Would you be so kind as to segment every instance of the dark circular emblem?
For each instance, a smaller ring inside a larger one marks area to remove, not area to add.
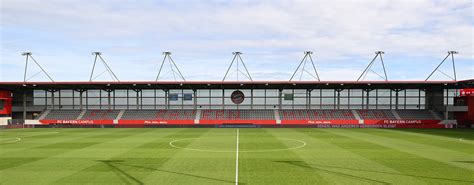
[[[244,93],[241,91],[237,90],[233,92],[232,91],[231,97],[231,101],[235,104],[240,104],[244,101],[245,97]]]

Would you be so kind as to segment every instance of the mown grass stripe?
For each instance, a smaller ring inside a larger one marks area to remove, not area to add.
[[[85,165],[87,165],[87,160],[82,160],[75,158],[73,154],[81,151],[91,147],[95,145],[102,144],[106,145],[114,140],[121,139],[135,135],[141,132],[128,132],[125,130],[118,129],[116,130],[105,130],[100,134],[88,135],[80,138],[84,141],[85,137],[95,142],[86,142],[87,144],[75,147],[73,146],[74,142],[70,142],[70,141],[59,143],[59,146],[64,145],[66,146],[71,145],[71,146],[58,149],[58,143],[49,144],[50,148],[43,146],[39,149],[33,149],[33,151],[39,150],[40,151],[52,151],[51,155],[29,163],[18,166],[9,170],[10,171],[16,172],[15,174],[29,173],[26,169],[30,169],[35,166],[43,166],[47,165],[48,167],[34,173],[34,175],[30,175],[23,178],[20,180],[29,181],[27,180],[34,181],[37,183],[49,183],[54,180],[75,172],[80,169]],[[62,163],[68,163],[68,161],[75,161],[75,166],[61,166]],[[114,136],[115,135],[122,135],[122,137],[114,137],[101,140],[94,140],[100,137]],[[43,174],[43,178],[35,180],[36,176],[42,174]],[[45,175],[55,171],[58,171],[51,175]],[[108,153],[103,155],[109,155]],[[59,151],[61,152],[54,152]]]
[[[466,176],[466,169],[446,164],[442,162],[428,158],[419,155],[411,154],[412,150],[418,150],[416,149],[401,150],[392,143],[381,139],[374,135],[366,134],[361,134],[351,129],[323,129],[323,131],[336,135],[346,141],[344,142],[334,142],[334,144],[347,149],[364,156],[370,159],[401,172],[399,175],[413,177],[426,182],[430,184],[443,182],[445,184],[471,184],[474,179],[472,177]],[[355,146],[361,145],[362,143],[364,148],[358,148]],[[361,170],[372,171],[368,169],[359,169]]]
[[[159,130],[151,129],[149,134],[158,134],[159,136],[152,139],[147,139],[146,142],[142,142],[137,145],[130,148],[127,151],[115,154],[106,158],[96,159],[91,159],[92,161],[91,165],[78,171],[75,173],[56,181],[56,182],[60,184],[76,182],[87,182],[87,178],[95,181],[105,181],[109,183],[118,183],[141,184],[147,175],[158,168],[163,163],[167,160],[167,155],[172,155],[174,154],[159,152],[155,155],[156,151],[167,150],[165,143],[169,138],[184,133],[187,129],[178,129],[166,130],[167,132],[163,133],[164,130]],[[138,139],[142,140],[142,138],[138,138]]]
[[[305,160],[301,158],[291,150],[283,150],[285,151],[248,153],[241,153],[240,158],[240,182],[247,184],[325,184],[329,183],[322,175],[321,171],[314,170],[307,168],[308,165]],[[263,147],[268,148],[285,148],[289,147],[283,142],[287,142],[285,140],[281,140],[269,131],[273,129],[240,129],[240,150],[247,150],[258,149]],[[301,148],[302,151],[308,148]]]
[[[379,136],[383,136],[393,138],[402,138],[408,141],[420,144],[429,145],[431,146],[463,153],[470,155],[474,155],[474,141],[467,139],[466,135],[461,134],[456,138],[441,136],[437,136],[429,134],[419,133],[412,131],[397,130],[387,129],[380,129],[376,132],[370,132]],[[438,132],[443,133],[445,129],[437,129]],[[474,135],[474,132],[470,133]]]
[[[474,166],[470,164],[455,162],[460,161],[467,159],[472,159],[473,156],[469,154],[439,147],[429,145],[422,143],[411,142],[408,138],[404,137],[391,137],[387,135],[379,134],[384,130],[376,129],[370,129],[364,132],[355,129],[346,131],[356,134],[362,139],[369,140],[374,143],[383,144],[392,148],[398,150],[412,154],[421,157],[426,158],[450,165],[470,170],[474,172]]]
[[[401,174],[400,172],[383,164],[377,162],[357,153],[353,152],[353,149],[344,148],[335,144],[335,142],[342,143],[344,142],[336,135],[321,131],[320,129],[291,129],[282,134],[290,134],[294,136],[299,136],[300,138],[307,139],[309,150],[299,150],[293,151],[306,161],[310,168],[327,172],[322,175],[332,183],[339,184],[366,183],[386,184],[393,183],[397,183],[406,184],[410,183],[423,184],[424,182],[412,177],[402,176],[393,174]],[[359,169],[370,169],[373,171],[365,171]],[[386,172],[384,175],[376,172]]]
[[[226,153],[200,152],[186,150],[175,148],[169,146],[174,153],[159,169],[155,171],[146,178],[144,182],[151,184],[185,184],[191,182],[194,184],[234,184],[234,153]],[[235,147],[235,129],[193,129],[189,132],[202,132],[198,135],[190,135],[178,136],[169,140],[169,141],[186,138],[189,138],[178,144],[183,147],[190,147],[195,148],[201,145],[205,145],[207,141],[214,140],[229,141],[229,147]]]

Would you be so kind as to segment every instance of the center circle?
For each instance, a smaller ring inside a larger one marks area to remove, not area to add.
[[[188,138],[173,140],[169,142],[170,146],[175,148],[194,151],[203,152],[236,152],[236,144],[234,140],[232,143],[228,142],[222,142],[222,138],[212,137],[205,138]],[[259,138],[258,141],[244,142],[240,141],[239,146],[239,153],[242,152],[250,153],[253,152],[274,152],[281,151],[292,150],[300,148],[305,147],[307,143],[301,140],[289,138],[277,138],[275,141],[275,138]],[[183,146],[183,143],[188,143],[198,139],[203,144],[198,147],[193,147]],[[275,147],[271,143],[280,143],[282,142],[286,145],[284,147],[279,146]],[[245,149],[247,148],[255,148],[253,149]]]

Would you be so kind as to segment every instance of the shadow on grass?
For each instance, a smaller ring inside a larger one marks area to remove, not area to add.
[[[375,183],[387,184],[391,184],[386,182],[372,179],[363,177],[357,176],[350,174],[343,173],[331,170],[321,168],[314,165],[310,165],[302,161],[276,161],[274,162],[284,163],[304,168],[312,169],[322,171],[335,174],[341,175],[352,178],[363,180]]]
[[[132,176],[130,174],[119,168],[119,166],[123,166],[137,168],[153,171],[157,171],[162,172],[174,174],[186,176],[190,177],[203,179],[216,181],[226,183],[236,183],[233,181],[231,181],[214,178],[195,175],[181,172],[177,172],[173,171],[165,170],[154,168],[143,166],[128,164],[124,163],[126,162],[122,160],[98,160],[98,161],[103,163],[110,167],[116,173],[119,175],[122,175],[126,177],[130,180],[136,183],[131,183],[133,184],[144,184],[143,182]]]
[[[474,165],[474,161],[452,161],[454,162],[467,163],[473,163]]]
[[[112,169],[112,171],[121,177],[121,176],[125,176],[125,177],[135,183],[129,183],[128,181],[124,181],[128,184],[136,184],[143,185],[144,183],[138,179],[134,177],[125,171],[117,167],[116,164],[119,163],[123,162],[123,160],[98,160],[98,161],[103,163],[108,166],[108,167]]]
[[[361,169],[342,167],[333,166],[325,165],[313,165],[307,164],[301,161],[274,161],[276,162],[285,163],[305,168],[309,168],[328,172],[333,173],[339,174],[347,176],[352,177],[378,182],[386,184],[391,184],[386,182],[378,181],[366,178],[343,173],[330,170],[326,169],[322,169],[325,168],[342,169],[347,170],[358,171],[362,171],[376,173],[386,174],[393,175],[406,176],[418,178],[432,179],[435,180],[443,180],[455,182],[472,183],[471,181],[462,180],[445,178],[437,177],[433,177],[417,175],[412,175],[399,173],[385,172],[362,169]],[[459,162],[463,162],[474,163],[473,161],[456,161]]]

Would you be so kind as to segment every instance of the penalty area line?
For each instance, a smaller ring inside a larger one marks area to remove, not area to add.
[[[235,170],[235,184],[238,185],[238,176],[239,178],[238,174],[239,156],[239,128],[237,129],[236,138],[236,155]]]

